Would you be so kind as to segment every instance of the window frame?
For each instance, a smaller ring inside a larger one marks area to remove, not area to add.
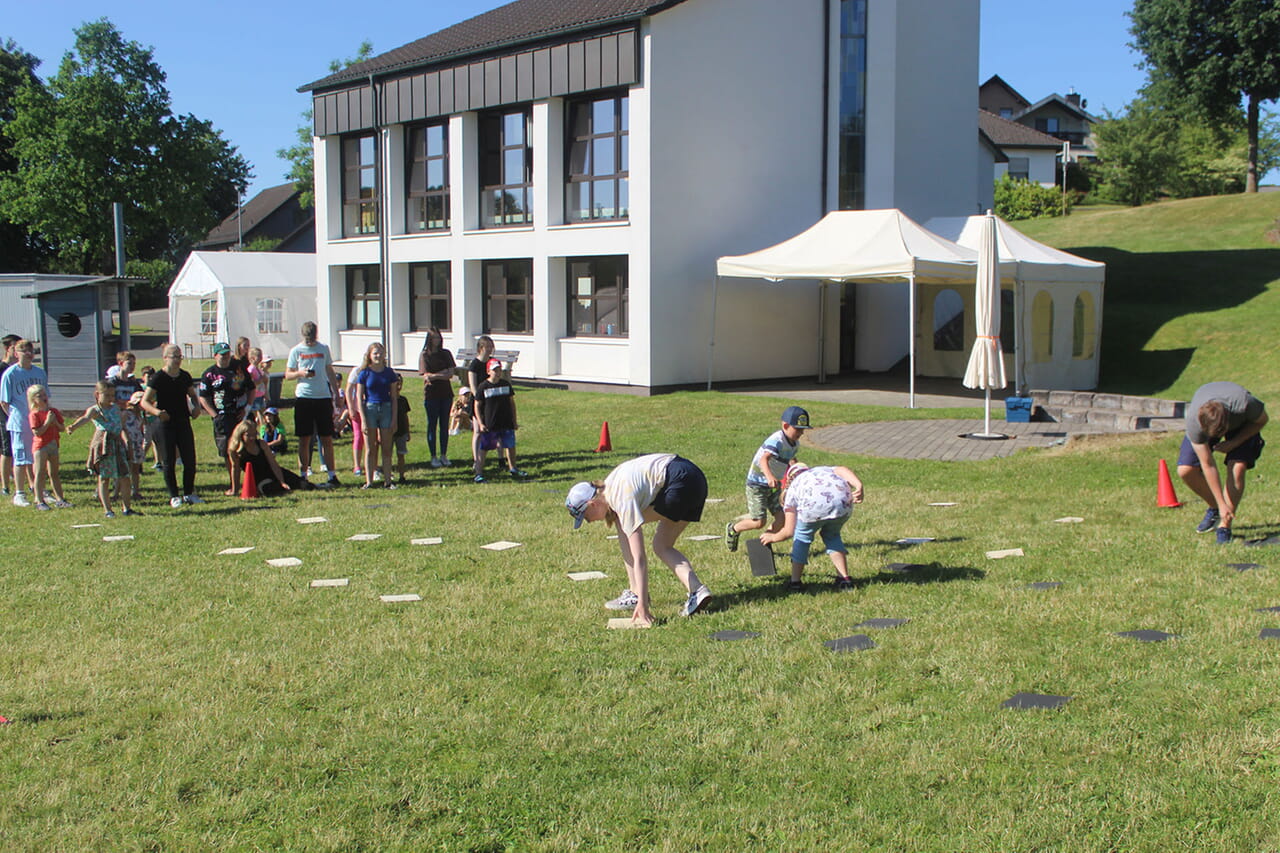
[[[452,286],[451,265],[449,261],[434,261],[412,264],[409,269],[410,305],[410,326],[415,331],[425,331],[434,326],[447,333],[452,330]],[[443,271],[444,294],[435,293],[434,286],[439,283],[435,274]],[[444,323],[437,322],[436,317],[437,304],[443,302]],[[420,271],[425,271],[426,293],[419,294],[419,284],[423,281],[419,276]],[[426,305],[425,312],[420,311],[419,306],[420,301]]]
[[[342,205],[342,237],[364,237],[379,234],[378,161],[377,136],[373,133],[349,134],[340,138],[340,158]],[[367,140],[372,147],[372,162],[363,161],[362,145]],[[364,180],[366,173],[372,179],[366,196]]]
[[[383,320],[379,265],[373,265],[353,265],[345,268],[345,290],[347,310],[347,329],[381,329]],[[363,288],[357,293],[355,289],[359,273],[364,273]],[[376,315],[375,322],[369,322],[371,313]],[[369,306],[375,306],[372,312]]]
[[[283,326],[284,313],[283,298],[279,297],[270,296],[257,298],[255,306],[255,318],[257,334],[282,334],[286,331]],[[266,314],[267,321],[264,325],[264,310]]]
[[[479,228],[494,229],[531,226],[534,222],[533,199],[533,154],[530,136],[532,120],[530,106],[482,112],[478,118],[477,144],[479,157],[478,179],[480,188],[479,211]],[[515,143],[510,141],[507,120],[517,116],[522,120],[522,141]],[[521,172],[518,180],[511,180],[515,176],[507,174],[508,156],[520,154]],[[503,193],[502,203],[496,206],[491,203],[495,193]],[[508,204],[520,209],[518,213],[506,213]]]
[[[216,297],[202,297],[200,301],[200,335],[205,336],[215,336],[217,332],[217,321],[219,301]]]
[[[591,338],[629,338],[629,255],[608,255],[599,256],[571,257],[566,259],[566,337]],[[609,266],[614,266],[615,282],[621,281],[617,295],[611,298],[616,303],[617,319],[616,324],[605,324],[606,331],[600,331],[601,322],[600,305],[611,300],[600,295],[602,274],[608,280]],[[579,329],[580,318],[577,309],[590,310],[590,326],[594,331],[584,332]],[[585,296],[579,289],[584,277],[591,278],[591,292]],[[582,276],[574,267],[584,267],[589,276]],[[616,330],[611,333],[606,330],[612,325]],[[583,306],[582,302],[589,302],[590,306]]]
[[[482,262],[481,276],[484,332],[488,334],[534,334],[533,301],[533,275],[531,258],[486,260]],[[524,303],[526,329],[506,329],[511,303]],[[491,290],[490,269],[501,268],[504,285],[501,293],[495,294]],[[522,279],[525,285],[523,292],[511,293],[510,282],[514,279]],[[501,329],[493,324],[496,316],[504,318]],[[515,277],[511,274],[518,264],[520,269]]]
[[[565,111],[564,173],[565,177],[564,200],[565,220],[570,223],[629,220],[629,91],[621,91],[570,100]],[[609,143],[614,167],[610,173],[595,172],[597,143]],[[597,186],[611,185],[613,202],[611,208],[598,208],[613,211],[608,214],[595,215]],[[612,130],[598,132],[595,111],[596,105],[612,103]],[[586,217],[581,215],[582,209],[575,201],[584,186],[589,197]],[[585,111],[585,133],[574,133],[580,111]],[[583,171],[575,171],[575,150],[582,146]]]
[[[449,124],[447,120],[415,124],[407,128],[405,176],[405,233],[426,233],[450,230],[451,224],[449,165]],[[433,162],[440,162],[443,184],[438,188],[432,188],[427,179]],[[440,199],[441,220],[428,219],[427,211],[432,199]],[[431,130],[441,129],[441,152],[431,153]],[[421,163],[423,189],[414,190],[414,171]]]

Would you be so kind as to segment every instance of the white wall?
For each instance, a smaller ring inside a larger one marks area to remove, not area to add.
[[[1036,149],[1005,147],[1004,151],[1010,157],[1023,157],[1028,158],[1028,180],[1046,187],[1057,187],[1056,169],[1058,150],[1035,148]],[[993,163],[993,170],[994,180],[998,180],[1009,171],[1007,163]]]

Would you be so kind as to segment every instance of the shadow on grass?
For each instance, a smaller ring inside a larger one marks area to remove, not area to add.
[[[825,575],[814,568],[806,574],[805,589],[798,591],[788,589],[786,583],[789,578],[789,569],[773,578],[753,578],[764,583],[737,592],[714,596],[708,608],[708,612],[727,610],[736,605],[789,598],[799,595],[840,595],[848,591],[835,588],[833,584],[834,574],[828,579],[816,580]],[[913,564],[911,569],[899,572],[879,571],[869,576],[853,576],[853,588],[860,590],[878,584],[922,584],[980,580],[986,577],[986,572],[980,569],[964,566],[945,566],[938,563],[926,564]]]
[[[1172,319],[1189,314],[1218,311],[1243,304],[1264,292],[1268,284],[1280,278],[1280,253],[1270,249],[1170,252],[1130,252],[1112,247],[1070,247],[1069,252],[1108,264],[1104,304],[1105,317],[1099,390],[1133,394],[1148,394],[1167,388],[1181,376],[1194,354],[1194,347],[1147,352],[1143,349],[1155,334]],[[1071,310],[1069,305],[1058,310]]]

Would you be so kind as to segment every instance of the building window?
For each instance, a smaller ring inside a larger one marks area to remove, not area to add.
[[[343,235],[348,237],[374,234],[378,232],[376,177],[376,152],[375,137],[371,134],[341,139],[341,154],[343,206]]]
[[[841,0],[840,9],[839,104],[838,153],[839,170],[838,185],[838,208],[842,210],[863,209],[865,202],[865,136],[867,49],[867,0]]]
[[[1011,179],[1025,181],[1029,180],[1029,171],[1030,159],[1027,157],[1008,157],[1008,174]]]
[[[628,336],[628,260],[627,255],[568,259],[568,302],[569,309],[568,326],[570,336],[583,335]]]
[[[262,334],[283,333],[283,299],[276,297],[257,298],[256,307],[257,333]]]
[[[1077,297],[1074,304],[1073,319],[1073,337],[1072,356],[1076,359],[1089,359],[1093,357],[1096,345],[1096,324],[1092,294],[1082,291]]]
[[[964,328],[965,315],[963,298],[956,290],[948,288],[940,291],[934,299],[933,312],[934,337],[933,342],[934,350],[940,352],[958,352],[963,350],[965,337]]]
[[[603,219],[626,219],[629,212],[629,97],[622,95],[571,102],[568,110],[566,212],[568,220],[576,222]]]
[[[1059,133],[1059,119],[1055,117],[1050,118],[1037,118],[1035,121],[1035,129],[1041,132],[1052,135]]]
[[[1010,120],[1012,119],[1013,110],[1007,107],[1003,107],[999,109],[999,117],[1003,119]]]
[[[445,122],[410,128],[407,158],[407,171],[408,175],[406,225],[407,231],[416,232],[447,229],[450,225],[449,187],[448,176],[448,128]]]
[[[434,326],[445,332],[451,329],[450,280],[450,263],[446,261],[414,265],[410,267],[410,318],[412,329],[419,331],[426,330]]]
[[[217,324],[218,302],[217,298],[202,298],[200,302],[200,335],[213,336],[217,334]]]
[[[379,268],[375,265],[348,267],[346,271],[347,280],[346,285],[348,310],[347,323],[348,328],[357,329],[367,329],[382,328],[380,280]]]
[[[1051,361],[1053,354],[1054,313],[1053,298],[1046,291],[1039,291],[1033,299],[1031,324],[1032,342],[1032,363],[1041,363]]]
[[[529,333],[533,331],[532,305],[532,262],[529,258],[508,260],[488,261],[483,264],[483,276],[485,292],[483,321],[486,332],[515,333]]]
[[[533,224],[531,183],[532,179],[532,151],[529,145],[529,113],[524,110],[484,113],[479,120],[481,202],[480,220],[482,227],[502,227]]]

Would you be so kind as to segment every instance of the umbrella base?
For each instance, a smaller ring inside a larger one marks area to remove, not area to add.
[[[982,440],[1008,440],[1014,437],[1008,435],[996,433],[965,433],[958,436],[965,439]]]

